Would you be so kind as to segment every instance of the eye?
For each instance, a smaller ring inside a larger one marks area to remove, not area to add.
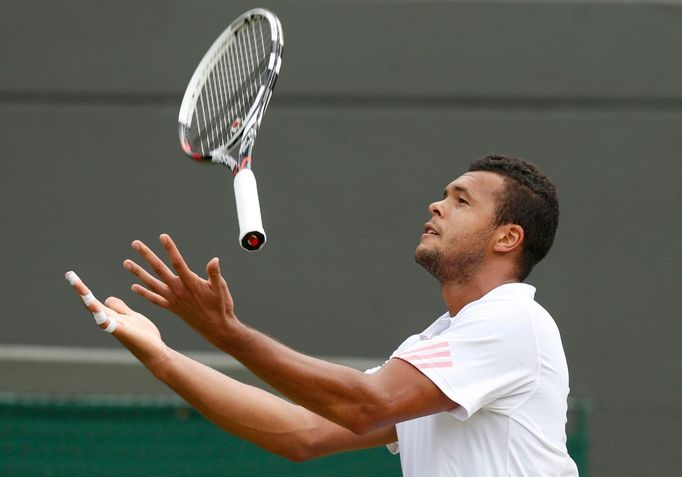
[[[463,204],[469,205],[469,203],[464,199],[460,197],[458,200],[458,203]]]

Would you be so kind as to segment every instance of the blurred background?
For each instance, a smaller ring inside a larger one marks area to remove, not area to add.
[[[538,288],[536,299],[552,313],[561,331],[571,374],[571,397],[586,419],[580,432],[587,446],[582,476],[674,475],[682,465],[678,444],[682,436],[680,316],[680,191],[682,136],[682,1],[396,1],[242,1],[182,0],[62,1],[4,0],[0,6],[0,137],[3,151],[0,176],[2,271],[0,278],[0,378],[3,475],[73,475],[66,464],[18,462],[17,449],[28,446],[30,429],[50,421],[51,405],[94,396],[119,396],[156,397],[171,394],[107,336],[96,329],[62,276],[74,268],[100,298],[115,294],[156,322],[168,343],[241,380],[257,382],[233,360],[217,353],[176,318],[143,302],[129,291],[133,277],[121,268],[134,238],[160,249],[157,235],[170,232],[196,271],[218,255],[242,320],[301,351],[361,368],[379,364],[409,335],[422,330],[444,311],[437,283],[412,259],[430,204],[476,158],[489,153],[515,154],[537,164],[558,184],[562,215],[554,248],[527,280]],[[268,242],[262,252],[250,255],[240,249],[231,175],[223,168],[195,163],[182,155],[177,138],[177,113],[187,83],[204,51],[232,19],[255,5],[270,8],[282,19],[285,41],[284,65],[253,154]],[[398,458],[389,456],[391,469],[368,475],[399,475]],[[303,466],[296,475],[323,475],[323,471]]]

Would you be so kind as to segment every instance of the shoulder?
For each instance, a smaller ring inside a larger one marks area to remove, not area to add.
[[[512,284],[516,287],[507,286],[506,290],[494,290],[482,298],[467,305],[453,318],[451,326],[443,333],[443,337],[458,342],[466,341],[479,346],[489,345],[490,349],[496,349],[498,353],[506,350],[511,354],[528,354],[530,358],[535,355],[537,344],[537,333],[535,319],[539,305],[534,301],[531,290],[521,288],[530,286],[519,284]]]
[[[520,328],[526,328],[532,325],[532,317],[536,303],[531,299],[511,296],[493,296],[474,301],[462,309],[453,319],[450,331],[471,327],[484,328],[491,326],[498,330]]]

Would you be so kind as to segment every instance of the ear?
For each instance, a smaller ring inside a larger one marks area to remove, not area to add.
[[[522,227],[517,224],[506,224],[498,228],[496,239],[494,246],[494,251],[504,253],[508,253],[513,251],[519,249],[524,239],[524,232]]]

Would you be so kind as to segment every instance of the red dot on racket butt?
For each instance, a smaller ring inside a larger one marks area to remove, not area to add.
[[[241,241],[242,246],[247,250],[252,251],[259,250],[263,245],[265,241],[265,237],[261,233],[257,232],[252,232],[246,234]]]

